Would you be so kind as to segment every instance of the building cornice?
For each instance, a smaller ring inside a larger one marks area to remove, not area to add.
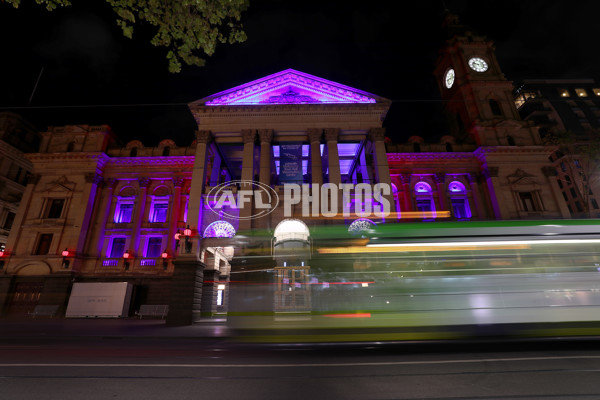
[[[153,167],[160,166],[178,166],[193,167],[195,156],[170,156],[168,157],[160,156],[154,157],[128,157],[112,158],[108,161],[107,166],[121,166],[125,165],[132,166],[149,166]]]
[[[445,153],[437,152],[431,152],[427,153],[387,153],[388,161],[415,161],[448,160],[476,160],[474,153],[468,152],[449,152]]]
[[[104,153],[98,152],[65,152],[61,153],[29,153],[24,155],[32,162],[35,163],[39,162],[60,160],[67,161],[94,161],[98,163],[98,167],[102,168],[105,166],[110,157]]]

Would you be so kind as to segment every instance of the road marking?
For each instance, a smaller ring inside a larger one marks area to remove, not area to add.
[[[0,363],[0,367],[127,367],[174,368],[242,368],[246,367],[261,368],[300,367],[336,367],[359,366],[383,366],[406,365],[458,364],[490,362],[542,361],[553,360],[600,359],[600,356],[585,356],[580,356],[530,357],[508,358],[499,358],[455,360],[408,361],[388,362],[369,362],[347,363],[316,363],[294,364],[141,364],[111,363],[102,364],[82,363]]]

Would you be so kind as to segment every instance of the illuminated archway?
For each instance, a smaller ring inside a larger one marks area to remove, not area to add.
[[[235,228],[229,223],[225,221],[215,221],[208,225],[204,231],[203,237],[208,238],[232,238],[236,233]]]

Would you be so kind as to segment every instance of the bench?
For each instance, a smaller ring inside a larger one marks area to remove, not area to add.
[[[164,319],[168,313],[169,309],[169,305],[142,305],[139,310],[136,314],[142,319],[144,316],[155,317],[160,317]]]
[[[28,313],[34,318],[40,316],[53,317],[57,314],[59,307],[59,305],[37,305],[32,312]]]

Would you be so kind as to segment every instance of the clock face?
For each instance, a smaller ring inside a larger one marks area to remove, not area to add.
[[[482,58],[476,57],[474,57],[469,59],[468,64],[470,68],[477,72],[484,72],[488,70],[488,65]]]
[[[446,87],[446,88],[450,89],[453,86],[455,78],[455,73],[454,69],[450,68],[451,69],[448,69],[444,76],[444,83]]]

